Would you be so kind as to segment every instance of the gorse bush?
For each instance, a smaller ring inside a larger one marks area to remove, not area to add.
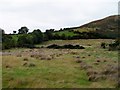
[[[101,43],[101,47],[105,49],[106,47],[106,43],[102,42],[104,43]]]
[[[75,46],[70,44],[61,46],[54,44],[50,45],[46,48],[60,49],[86,49],[82,46],[76,45]]]
[[[110,52],[112,50],[120,50],[120,40],[117,39],[114,43],[109,44],[109,48]]]
[[[101,47],[105,49],[106,47],[109,51],[120,50],[120,40],[116,39],[118,40],[116,40],[112,43],[108,44],[104,42],[102,44],[101,42]]]

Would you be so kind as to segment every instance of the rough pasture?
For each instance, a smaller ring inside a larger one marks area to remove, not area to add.
[[[43,46],[45,47],[52,44],[64,45],[65,44],[71,44],[75,45],[78,44],[82,45],[86,48],[84,49],[49,49],[45,48],[37,49],[15,49],[7,50],[3,51],[2,63],[3,73],[2,72],[3,78],[3,88],[17,88],[21,87],[26,88],[77,88],[106,88],[111,87],[109,88],[117,87],[118,85],[117,81],[118,77],[118,69],[119,71],[118,62],[118,55],[117,51],[109,51],[106,49],[102,49],[100,46],[102,42],[110,42],[113,40],[103,40],[99,39],[91,40],[87,39],[89,40],[76,40],[50,41],[36,46]]]

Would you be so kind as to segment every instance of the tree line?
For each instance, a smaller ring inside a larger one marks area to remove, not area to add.
[[[29,29],[26,26],[22,27],[18,30],[18,34],[17,31],[13,31],[13,34],[5,34],[5,32],[6,31],[2,30],[2,49],[8,49],[17,47],[21,47],[34,48],[35,46],[33,45],[38,44],[39,44],[46,41],[53,40],[66,40],[81,39],[93,39],[104,38],[108,38],[107,36],[103,36],[98,33],[92,32],[81,32],[73,31],[72,29],[68,28],[60,29],[59,31],[55,31],[54,29],[45,30],[47,31],[43,32],[39,29],[36,29],[32,31],[34,32],[29,32]],[[62,32],[68,30],[69,32],[73,32],[75,35],[71,36],[65,35],[65,33],[61,34],[63,35],[58,35],[60,34],[55,32]]]
[[[8,49],[18,47],[23,47],[21,48],[26,47],[30,48],[34,47],[35,44],[39,44],[39,43],[43,42],[44,37],[43,36],[43,32],[42,34],[41,30],[37,29],[30,33],[29,34],[29,29],[26,27],[22,27],[18,30],[18,34],[16,34],[15,35],[16,31],[13,31],[13,34],[5,34],[5,32],[6,31],[2,30],[2,49]]]

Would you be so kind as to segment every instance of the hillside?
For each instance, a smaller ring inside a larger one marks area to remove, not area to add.
[[[106,35],[110,37],[116,37],[118,33],[118,21],[119,19],[117,15],[113,15],[115,16],[110,16],[100,20],[94,21],[79,27],[78,29],[77,27],[77,30],[81,30],[84,29],[89,30],[94,29],[92,30],[101,34]],[[75,28],[74,30],[76,30]]]
[[[74,27],[61,29],[58,31],[57,31],[53,29],[46,30],[46,32],[41,32],[41,30],[39,29],[35,30],[32,32],[28,32],[29,29],[26,27],[21,27],[18,32],[20,32],[17,34],[4,34],[2,38],[3,43],[2,41],[3,46],[2,44],[3,49],[8,49],[14,47],[30,47],[30,48],[34,47],[34,45],[45,42],[45,41],[54,40],[68,40],[85,39],[113,39],[118,38],[118,23],[119,19],[117,15],[113,15],[115,16],[110,16],[103,19],[94,21],[84,25],[78,27]]]
[[[114,38],[118,37],[118,22],[119,20],[118,15],[115,15],[107,17],[106,18],[94,21],[91,22],[78,27],[65,28],[65,29],[64,31],[64,28],[62,32],[66,31],[65,30],[70,30],[71,31],[72,30],[74,32],[78,32],[75,34],[80,34],[92,32],[92,34],[95,33],[99,34],[100,37],[101,35],[109,38]],[[61,34],[61,31],[60,32]],[[83,36],[84,38],[84,35]]]

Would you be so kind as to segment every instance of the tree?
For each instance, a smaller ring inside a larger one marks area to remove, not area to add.
[[[11,36],[6,34],[7,35],[3,35],[2,38],[2,49],[9,49],[13,47],[15,47],[15,41]]]
[[[45,34],[44,32],[45,36],[45,38],[46,36],[48,40],[54,39],[53,38],[53,33],[52,35],[53,30],[54,29],[50,30],[46,30]]]
[[[37,29],[38,30],[34,30],[32,33],[34,43],[37,44],[41,43],[43,40],[43,32],[42,34],[41,30]]]
[[[27,34],[29,30],[25,25],[24,27],[22,27],[18,30],[18,34]]]
[[[6,35],[5,34],[5,31],[4,30],[0,28],[0,44],[2,41],[2,36]]]
[[[49,29],[50,32],[54,32],[54,29]]]
[[[59,31],[63,31],[63,29],[61,27]]]
[[[54,34],[54,39],[58,39],[59,41],[60,37],[58,33],[57,33]]]
[[[61,35],[61,39],[66,40],[67,38],[64,33]]]
[[[3,30],[1,32],[3,36],[5,33],[5,31]]]
[[[16,31],[13,31],[13,34],[16,34]]]
[[[19,44],[16,46],[20,47],[24,47],[24,43],[25,45],[27,40],[26,37],[26,35],[20,35],[18,38],[17,44]]]
[[[33,41],[33,36],[29,34],[24,34],[20,36],[19,35],[18,42],[17,44],[19,44],[16,46],[21,47],[26,47],[28,48],[35,45],[32,44],[34,44]]]

